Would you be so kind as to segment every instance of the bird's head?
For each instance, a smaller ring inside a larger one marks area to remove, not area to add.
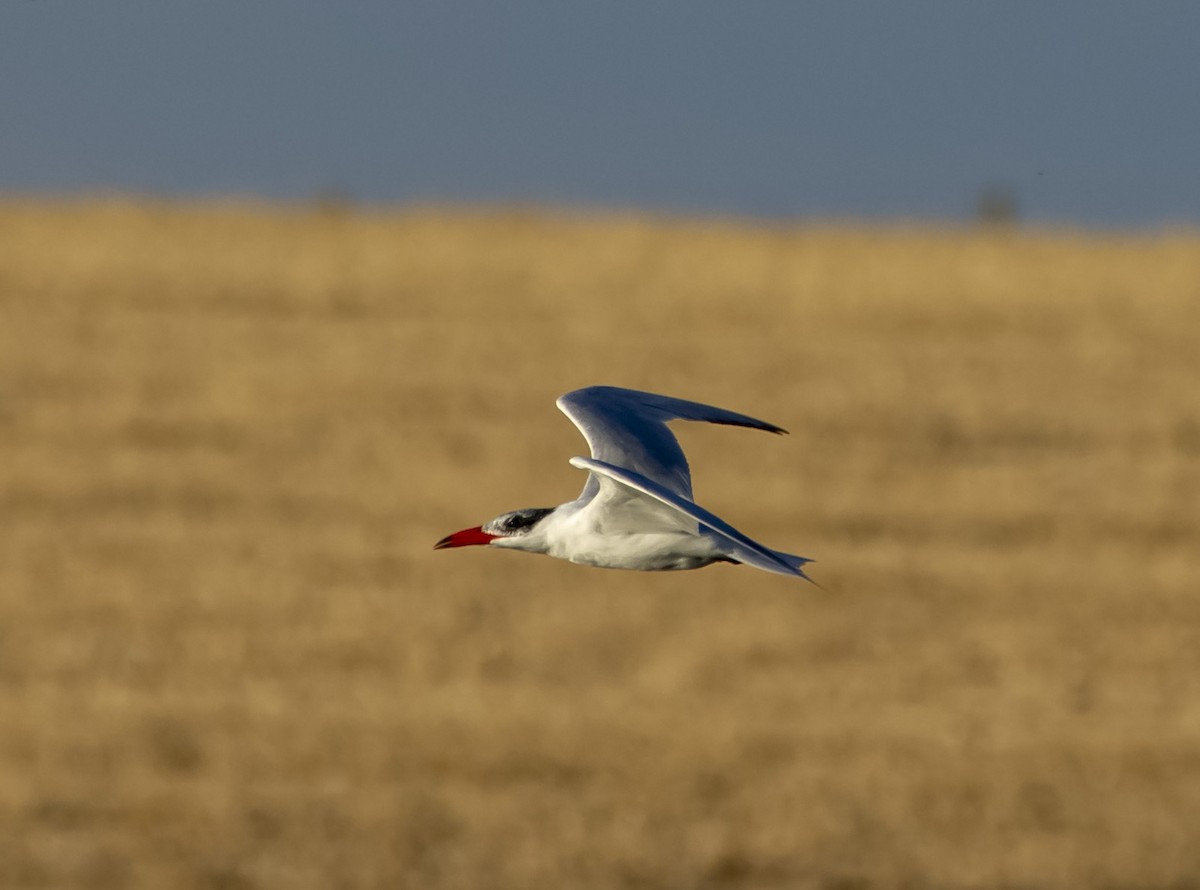
[[[537,526],[540,521],[553,512],[553,508],[527,508],[502,514],[479,527],[467,528],[447,536],[436,543],[434,549],[440,549],[476,545],[484,545],[497,542],[520,549],[520,539],[527,537]]]

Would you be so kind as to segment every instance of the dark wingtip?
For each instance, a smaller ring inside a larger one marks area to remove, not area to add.
[[[746,428],[762,430],[779,435],[789,435],[788,430],[778,426],[764,422],[749,422],[733,420],[714,420],[709,422],[720,425],[728,425]]]

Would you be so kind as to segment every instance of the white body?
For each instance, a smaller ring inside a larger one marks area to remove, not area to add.
[[[586,501],[573,501],[560,507],[526,535],[512,538],[499,538],[491,545],[543,553],[575,563],[599,567],[652,571],[700,568],[725,557],[716,542],[700,533],[694,522],[690,529],[644,528],[626,526],[612,522],[613,517],[593,499]]]

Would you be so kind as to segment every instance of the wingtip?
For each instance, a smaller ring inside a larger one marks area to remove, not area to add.
[[[734,426],[742,428],[753,429],[764,431],[778,435],[790,435],[789,430],[764,421],[754,420],[750,421],[744,420],[723,420],[710,420],[709,422],[717,425]]]

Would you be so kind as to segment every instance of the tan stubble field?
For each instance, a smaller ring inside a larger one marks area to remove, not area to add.
[[[0,218],[0,886],[19,888],[885,888],[1197,888],[1200,878],[1200,235],[1184,232],[1131,236],[992,230],[791,226],[511,211],[356,212],[352,208],[7,201]],[[559,393],[595,382],[637,387],[726,406],[787,426],[790,437],[680,424],[700,502],[770,546],[816,558],[817,587],[735,566],[660,575],[594,570],[524,554],[430,550],[441,535],[520,506],[551,506],[575,496],[584,477],[565,462],[585,445],[552,403]]]

